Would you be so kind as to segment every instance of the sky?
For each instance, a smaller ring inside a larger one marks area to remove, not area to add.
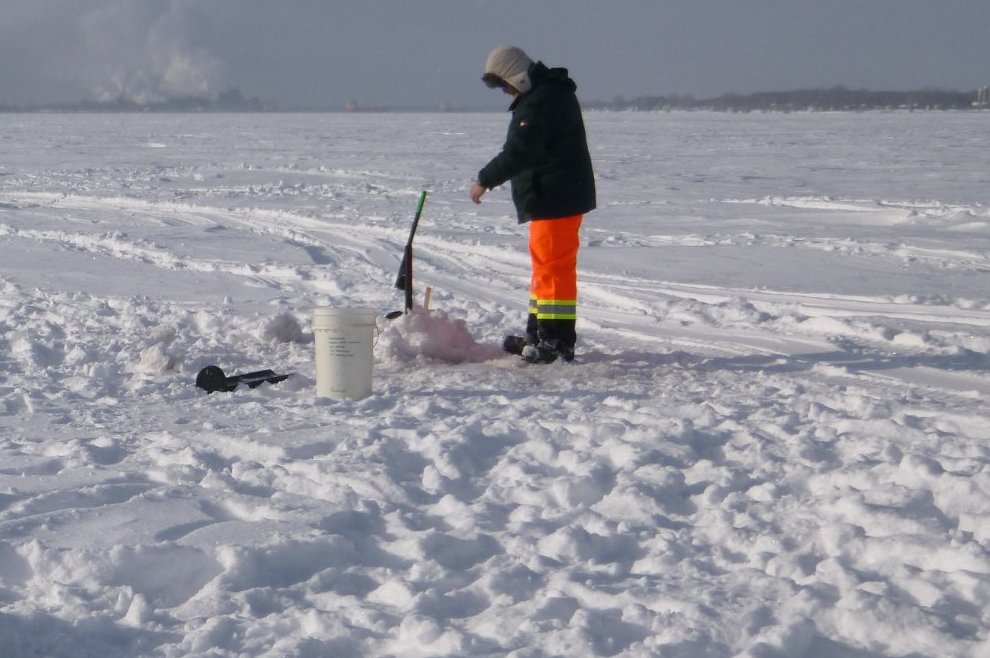
[[[969,91],[990,84],[990,2],[983,0],[399,0],[0,0],[0,105],[25,105],[125,98],[141,102],[193,95],[210,96],[233,89],[274,106],[335,108],[353,102],[365,107],[496,107],[505,101],[479,82],[487,52],[501,44],[517,45],[548,65],[568,67],[583,101],[679,94],[699,97],[841,85],[876,90],[912,90],[926,88]]]

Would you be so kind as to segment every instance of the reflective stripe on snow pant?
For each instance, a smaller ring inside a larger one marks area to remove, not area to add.
[[[530,225],[529,246],[532,265],[532,274],[530,296],[530,312],[535,313],[540,326],[540,338],[558,337],[573,346],[577,304],[577,256],[579,245],[579,229],[584,216],[576,215],[571,217],[531,220]]]

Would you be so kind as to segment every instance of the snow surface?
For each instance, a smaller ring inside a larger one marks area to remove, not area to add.
[[[525,230],[515,224],[507,190],[493,191],[478,208],[466,197],[470,179],[502,141],[503,115],[4,115],[0,125],[0,649],[2,657],[549,656],[775,657],[990,656],[990,115],[939,113],[739,115],[699,114],[589,114],[600,202],[583,227],[578,363],[528,366],[496,349],[502,335],[520,331],[527,300]],[[401,309],[403,295],[392,286],[419,192],[430,191],[416,243],[417,296],[432,285],[432,309],[381,327],[371,397],[356,402],[315,399],[311,311],[319,306]],[[192,386],[197,371],[210,363],[235,373],[268,368],[297,375],[281,383],[210,396]]]

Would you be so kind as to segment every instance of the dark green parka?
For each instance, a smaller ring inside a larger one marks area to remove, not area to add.
[[[478,181],[484,188],[491,189],[511,180],[512,196],[520,224],[535,219],[551,219],[587,213],[596,207],[595,181],[580,106],[575,94],[576,86],[564,68],[548,69],[541,61],[531,65],[528,73],[532,84],[532,90],[516,99],[510,107],[512,118],[503,150],[479,172]]]

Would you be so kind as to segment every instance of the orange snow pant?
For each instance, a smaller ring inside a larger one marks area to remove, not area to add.
[[[575,329],[577,306],[577,255],[579,247],[579,229],[584,215],[576,215],[567,217],[550,219],[535,219],[530,222],[529,244],[532,266],[529,315],[526,333],[536,333],[539,340],[557,340],[569,347],[573,347],[576,341]]]

